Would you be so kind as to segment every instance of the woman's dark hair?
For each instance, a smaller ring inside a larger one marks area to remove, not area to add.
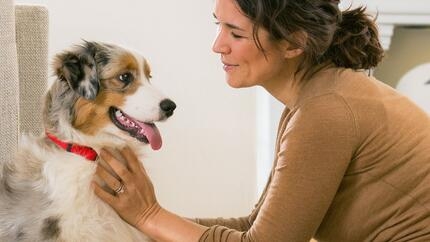
[[[254,24],[253,34],[257,47],[264,52],[263,48],[257,34],[258,29],[262,27],[268,31],[271,37],[275,40],[286,40],[290,43],[304,50],[304,58],[303,63],[299,66],[299,70],[306,66],[314,66],[329,62],[333,62],[336,66],[355,69],[370,69],[376,67],[383,57],[383,49],[379,41],[377,28],[374,20],[366,12],[364,7],[342,11],[338,8],[338,1],[322,0],[235,0],[241,10]],[[305,38],[296,38],[301,35]]]

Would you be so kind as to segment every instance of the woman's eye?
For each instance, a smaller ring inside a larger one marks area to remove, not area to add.
[[[119,75],[118,79],[125,84],[129,84],[130,83],[134,80],[134,76],[129,72],[125,72],[127,73],[122,73],[124,74]]]
[[[237,39],[244,38],[243,36],[235,34],[236,33],[231,33],[231,35],[234,36],[232,37]]]

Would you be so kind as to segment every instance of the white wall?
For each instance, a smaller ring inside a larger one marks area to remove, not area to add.
[[[164,147],[158,152],[149,152],[145,161],[158,193],[160,203],[173,211],[185,216],[238,216],[247,215],[257,199],[256,176],[256,144],[257,140],[256,123],[256,89],[236,90],[232,89],[224,82],[223,71],[218,56],[211,52],[211,45],[216,31],[212,14],[212,0],[178,0],[162,1],[136,0],[108,1],[98,0],[77,0],[73,1],[59,0],[16,0],[17,4],[39,4],[47,6],[50,14],[50,55],[84,39],[111,42],[139,50],[151,63],[155,83],[177,103],[178,107],[173,117],[165,123],[159,125],[164,141]]]

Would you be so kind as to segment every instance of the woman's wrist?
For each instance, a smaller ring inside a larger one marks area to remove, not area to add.
[[[140,221],[136,224],[137,228],[148,236],[157,241],[176,241],[178,242],[183,241],[190,242],[194,241],[198,241],[201,236],[208,228],[204,226],[197,224],[192,221],[188,220],[168,211],[157,204],[157,210],[154,210],[150,217]]]
[[[159,214],[164,210],[158,203],[154,203],[148,210],[146,210],[144,215],[139,219],[135,225],[135,227],[146,234],[150,234],[154,233],[157,227],[157,222]]]

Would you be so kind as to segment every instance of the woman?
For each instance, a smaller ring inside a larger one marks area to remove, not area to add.
[[[228,84],[236,88],[260,85],[286,106],[280,122],[276,147],[276,158],[267,186],[255,208],[248,217],[233,219],[196,219],[192,221],[180,217],[162,208],[157,202],[152,184],[136,157],[126,148],[120,151],[129,164],[126,168],[105,150],[100,154],[120,176],[121,181],[114,178],[100,166],[97,172],[112,188],[125,187],[124,191],[112,196],[96,185],[95,193],[114,208],[123,219],[157,241],[309,241],[312,237],[321,241],[430,241],[430,120],[427,114],[393,89],[369,76],[365,70],[375,67],[382,58],[383,51],[378,41],[376,26],[362,8],[340,12],[337,1],[316,0],[216,0],[214,14],[218,27],[218,33],[213,46],[213,51],[220,54]]]

